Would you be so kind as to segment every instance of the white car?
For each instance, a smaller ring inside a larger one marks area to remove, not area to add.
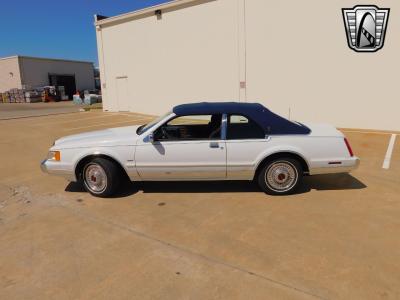
[[[352,149],[343,134],[332,126],[320,124],[304,124],[290,121],[273,113],[260,104],[246,103],[200,103],[179,105],[166,114],[145,125],[114,128],[69,136],[57,140],[51,148],[48,157],[41,165],[42,170],[48,173],[62,176],[71,181],[81,181],[87,191],[96,196],[105,197],[110,196],[117,192],[123,176],[133,181],[186,181],[209,180],[255,180],[264,192],[277,195],[293,193],[299,186],[304,175],[350,172],[359,165],[359,159],[353,155]]]

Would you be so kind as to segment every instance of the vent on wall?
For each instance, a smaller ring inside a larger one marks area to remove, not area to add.
[[[156,9],[155,14],[157,18],[157,20],[161,20],[162,18],[162,11],[161,10],[157,10]]]

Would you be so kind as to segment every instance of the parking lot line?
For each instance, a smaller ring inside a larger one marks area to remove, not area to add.
[[[396,134],[392,134],[391,138],[390,139],[386,154],[384,160],[382,168],[385,169],[389,169],[390,167],[390,163],[393,151],[396,138]]]
[[[77,127],[67,128],[63,130],[65,131],[69,131],[73,130],[84,129],[93,127],[110,126],[117,124],[130,123],[134,123],[140,121],[150,120],[152,119],[150,116],[149,118],[145,118],[135,119],[125,121],[109,123],[100,123],[92,125],[87,126]],[[131,125],[136,125],[134,124],[133,124]]]

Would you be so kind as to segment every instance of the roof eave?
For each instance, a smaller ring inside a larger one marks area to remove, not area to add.
[[[18,55],[11,55],[13,56],[1,57],[0,60],[15,59],[19,57]]]
[[[152,13],[158,10],[162,10],[169,9],[173,8],[177,6],[193,2],[199,0],[172,0],[172,1],[138,10],[131,12],[111,17],[109,17],[105,19],[95,21],[95,26],[109,25],[116,22],[119,22],[135,18]]]
[[[5,57],[0,58],[0,60],[15,59],[28,59],[39,60],[54,61],[69,62],[78,63],[93,64],[93,62],[89,61],[75,60],[71,59],[53,58],[39,57],[20,55],[15,55],[11,56]]]

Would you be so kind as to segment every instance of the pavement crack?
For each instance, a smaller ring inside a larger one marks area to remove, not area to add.
[[[313,298],[326,300],[328,299],[321,296],[286,283],[266,276],[252,271],[240,266],[223,261],[219,259],[202,254],[194,251],[190,249],[179,245],[173,244],[164,240],[154,237],[128,226],[123,225],[110,220],[91,215],[83,212],[73,207],[60,204],[61,206],[68,209],[73,211],[77,214],[84,217],[89,220],[99,223],[108,225],[118,229],[126,231],[139,237],[145,239],[162,244],[162,245],[204,260],[208,262],[220,265],[230,269],[238,271],[247,275],[250,275],[271,283],[291,290]]]

